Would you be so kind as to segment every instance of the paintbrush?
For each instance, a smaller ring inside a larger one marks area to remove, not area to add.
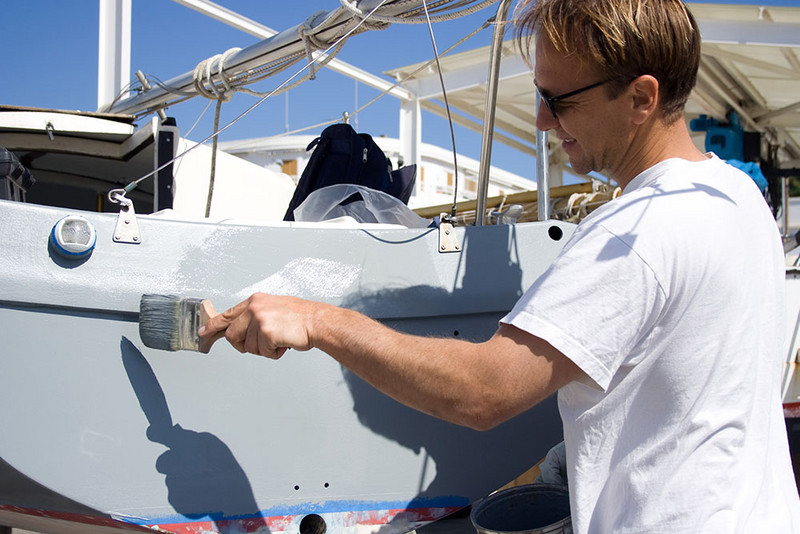
[[[206,324],[209,319],[217,315],[210,301],[206,299],[183,297],[168,295],[144,294],[140,302],[139,331],[143,344],[151,348],[170,351],[187,350],[208,353],[214,342],[225,334],[223,332],[213,338],[201,339],[197,333],[200,327]]]

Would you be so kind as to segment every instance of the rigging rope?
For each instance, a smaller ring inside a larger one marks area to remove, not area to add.
[[[230,79],[225,72],[225,63],[230,56],[242,49],[239,48],[231,48],[222,54],[218,54],[200,62],[196,67],[193,73],[193,84],[197,92],[208,99],[215,99],[223,101],[229,101],[232,97],[232,91],[235,91]],[[216,65],[216,73],[220,80],[222,87],[214,82],[214,74],[211,69]],[[205,82],[210,86],[210,91],[205,88]]]
[[[222,103],[230,101],[235,91],[231,85],[228,77],[225,72],[225,62],[232,55],[240,50],[240,48],[231,48],[224,53],[209,58],[199,63],[196,67],[193,74],[193,83],[196,90],[203,96],[209,99],[216,99],[216,104],[213,131],[218,131]],[[214,136],[212,143],[209,182],[205,213],[205,217],[209,218],[212,201],[215,179],[217,149],[218,145],[218,137]],[[215,83],[212,69],[215,65],[222,87]],[[211,87],[210,91],[205,88],[206,82]]]
[[[225,62],[240,49],[233,48],[200,62],[193,73],[193,84],[198,93],[208,98],[217,100],[213,133],[197,144],[187,149],[156,169],[131,182],[123,188],[110,191],[107,197],[114,202],[119,202],[119,198],[136,188],[142,181],[157,173],[199,146],[213,139],[212,152],[212,164],[206,212],[209,216],[214,177],[215,157],[218,136],[251,112],[270,97],[279,94],[315,77],[315,63],[318,69],[328,63],[342,48],[346,39],[355,34],[370,30],[384,29],[391,23],[427,23],[433,40],[431,23],[454,19],[477,11],[499,0],[441,0],[431,3],[431,10],[443,11],[448,4],[455,4],[448,9],[457,9],[463,6],[470,6],[458,12],[430,17],[427,0],[423,0],[424,18],[414,19],[421,11],[418,7],[403,15],[390,17],[375,14],[391,0],[383,0],[367,14],[357,8],[356,1],[340,0],[342,6],[355,15],[356,25],[345,32],[339,32],[331,39],[332,43],[319,40],[310,30],[310,23],[318,14],[309,17],[299,31],[304,47],[304,52],[292,55],[235,76],[229,76],[225,71]],[[218,126],[222,101],[229,101],[233,93],[239,91],[260,97],[258,101],[221,128]],[[308,60],[302,68],[272,91],[258,92],[249,89],[244,86],[281,72],[297,62],[304,57]],[[146,110],[137,116],[148,114],[158,109],[192,98],[190,93],[169,87],[156,78],[156,84],[170,93],[184,96],[178,100]],[[358,113],[401,83],[401,80],[353,113]],[[455,161],[455,142],[447,99],[444,93],[450,127]],[[397,0],[392,3],[393,7],[407,3],[417,4],[417,0]],[[446,52],[487,26],[485,22],[482,27],[449,48]],[[312,45],[318,50],[326,49],[314,59]],[[414,74],[434,61],[432,60],[409,75]],[[307,69],[310,73],[295,81]],[[219,79],[219,83],[214,83],[215,74]],[[457,163],[455,168],[457,188]],[[438,52],[436,60],[438,66]]]
[[[342,15],[327,16],[335,22],[324,21],[313,27],[313,32],[304,28],[302,38],[304,50],[235,75],[221,74],[218,69],[213,69],[214,65],[221,57],[217,55],[202,62],[220,78],[220,83],[198,89],[201,94],[221,87],[261,97],[267,94],[279,94],[274,91],[267,93],[250,90],[244,87],[275,75],[307,57],[308,41],[318,50],[327,48],[335,55],[349,36],[369,30],[380,30],[388,27],[390,23],[411,24],[426,23],[424,9],[419,6],[419,0],[395,0],[382,2],[367,13],[357,7],[358,0],[340,0],[342,11],[351,15],[350,21],[357,21],[353,28],[347,31],[348,22],[340,20]],[[499,0],[438,0],[434,2],[426,2],[430,13],[442,13],[431,17],[431,22],[450,20],[476,12]],[[177,95],[181,98],[154,105],[133,114],[138,118],[152,113],[158,109],[170,106],[184,101],[198,93],[171,87],[156,78],[152,82],[168,94]],[[392,16],[380,15],[390,6],[393,11],[406,4],[414,6],[406,12]],[[302,26],[307,29],[322,14],[328,13],[323,11],[309,16]],[[341,26],[337,33],[326,41],[319,38],[319,34],[330,31],[337,26]],[[317,71],[327,61],[323,60],[312,64],[310,68]],[[116,103],[125,93],[120,93],[111,104]],[[292,89],[295,85],[281,88],[280,92]],[[306,77],[296,83],[301,83],[310,77]]]
[[[205,214],[205,218],[209,218],[213,194],[215,179],[216,161],[218,142],[218,136],[214,136],[212,143],[212,147],[210,167],[210,173]],[[213,130],[218,131],[220,114],[223,99],[219,98],[216,105]]]
[[[107,195],[110,200],[115,203],[119,203],[124,199],[125,195],[134,189],[144,180],[154,175],[181,158],[193,150],[212,139],[216,139],[221,133],[243,118],[250,113],[262,103],[279,91],[286,88],[290,83],[309,67],[308,63],[293,75],[272,91],[265,94],[255,103],[249,107],[230,122],[221,128],[215,127],[213,133],[200,142],[193,146],[188,148],[167,162],[158,167],[152,171],[127,184],[124,188],[112,189]],[[363,19],[352,28],[337,42],[333,44],[322,53],[326,54],[335,49],[340,49],[344,42],[350,35],[358,30],[363,25]],[[382,0],[373,10],[374,12],[390,0]]]

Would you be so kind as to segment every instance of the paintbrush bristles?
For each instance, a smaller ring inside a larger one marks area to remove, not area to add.
[[[172,351],[183,350],[201,351],[201,342],[197,333],[198,329],[205,323],[208,317],[205,312],[203,299],[180,297],[169,295],[162,295],[148,294],[142,296],[140,304],[139,332],[143,343],[150,348]],[[203,347],[205,353],[210,348]]]

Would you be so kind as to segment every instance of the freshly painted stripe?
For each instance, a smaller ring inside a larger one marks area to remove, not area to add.
[[[278,506],[263,510],[256,514],[226,516],[222,514],[209,513],[199,517],[211,519],[212,521],[243,520],[254,518],[260,518],[294,516],[304,516],[310,514],[329,514],[396,511],[416,511],[447,509],[453,511],[467,506],[470,502],[466,497],[452,496],[427,499],[415,499],[409,502],[401,501],[378,501],[356,500],[328,501],[320,503],[305,503],[294,505]],[[128,522],[141,525],[191,523],[193,519],[179,514],[169,516],[152,516],[137,520],[132,519]],[[141,516],[144,514],[132,514]]]
[[[419,499],[409,502],[335,501],[317,504],[307,504],[276,508],[263,511],[256,515],[226,517],[219,514],[209,514],[198,520],[192,520],[180,515],[160,519],[131,516],[99,516],[39,510],[9,505],[0,505],[0,510],[74,523],[96,525],[121,530],[149,532],[154,528],[175,534],[197,534],[213,532],[234,532],[243,534],[261,532],[266,528],[271,534],[288,530],[295,532],[303,518],[311,514],[319,515],[326,521],[331,531],[362,526],[380,526],[392,522],[414,529],[448,515],[469,504],[465,497],[444,497],[432,499]]]

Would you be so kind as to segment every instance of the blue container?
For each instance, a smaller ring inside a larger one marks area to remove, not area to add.
[[[497,492],[480,501],[473,507],[470,517],[473,525],[479,534],[572,534],[568,489],[566,487],[547,484],[529,484]]]

